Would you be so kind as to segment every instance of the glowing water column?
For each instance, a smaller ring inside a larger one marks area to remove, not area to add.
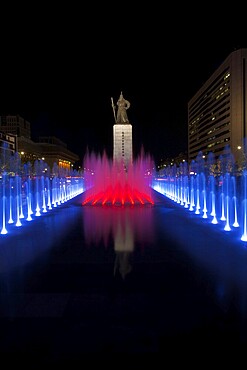
[[[243,223],[242,221],[243,229],[243,233],[241,237],[241,240],[246,242],[247,240],[247,173],[245,170],[242,176],[242,190],[243,194],[242,203],[242,217]]]

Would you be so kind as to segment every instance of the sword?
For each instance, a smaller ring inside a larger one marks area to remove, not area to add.
[[[113,101],[113,100],[112,96],[111,99],[113,111],[115,121],[116,123],[116,119],[115,108]]]

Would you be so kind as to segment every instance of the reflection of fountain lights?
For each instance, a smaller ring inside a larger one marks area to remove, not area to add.
[[[179,175],[175,174],[154,179],[152,185],[153,189],[175,201],[191,211],[205,219],[207,219],[213,224],[217,224],[222,225],[223,230],[227,232],[238,229],[243,235],[239,238],[243,241],[247,242],[247,173],[245,170],[242,175],[237,177],[227,172],[219,177],[218,183],[213,175],[208,176],[207,182],[205,172],[197,173],[193,172],[189,174],[185,173]],[[189,196],[186,202],[177,199],[177,194],[183,194],[182,184],[188,184],[186,192]],[[178,181],[177,177],[180,177],[180,181]],[[196,210],[194,208],[196,204]]]
[[[105,153],[102,157],[93,154],[85,156],[85,162],[84,166],[85,170],[84,175],[85,185],[86,191],[84,196],[83,205],[117,205],[154,204],[151,194],[152,173],[154,166],[153,162],[149,156],[142,155],[135,161],[128,166],[128,170],[127,172],[122,164],[108,159]]]
[[[110,207],[83,207],[83,216],[85,239],[87,245],[96,245],[96,246],[102,242],[105,247],[109,249],[112,244],[116,255],[114,266],[114,276],[118,270],[123,278],[132,270],[131,261],[131,257],[137,245],[142,248],[148,243],[153,244],[155,239],[153,226],[152,212],[153,208],[151,205],[144,207],[140,206],[120,207],[108,206]]]

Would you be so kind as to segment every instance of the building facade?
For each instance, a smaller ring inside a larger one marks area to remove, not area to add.
[[[74,163],[79,161],[79,156],[68,149],[66,144],[59,139],[53,136],[49,136],[45,137],[39,137],[39,141],[38,143],[40,150],[46,161],[51,169],[55,162],[59,169],[62,169],[70,171],[72,168]]]
[[[3,115],[1,116],[0,117],[0,131],[10,134],[17,135],[17,137],[21,137],[22,136],[31,139],[31,127],[30,122],[29,122],[19,115]]]
[[[239,49],[232,52],[191,99],[188,104],[188,161],[190,162],[196,158],[200,151],[206,157],[210,152],[214,154],[216,159],[223,154],[232,153],[237,162],[242,155],[241,151],[243,148],[247,132],[247,78],[246,69],[247,49]]]
[[[59,139],[53,136],[40,137],[38,143],[31,140],[31,124],[19,115],[6,115],[4,116],[0,116],[0,131],[5,142],[11,147],[13,152],[18,152],[20,156],[22,163],[30,162],[32,164],[37,160],[43,160],[50,168],[52,172],[55,163],[58,170],[67,170],[68,172],[73,169],[74,164],[79,162],[80,159],[78,155],[68,150],[67,145]]]
[[[16,135],[8,134],[5,133],[0,131],[0,147],[3,151],[12,155],[13,154],[17,151],[17,139]]]

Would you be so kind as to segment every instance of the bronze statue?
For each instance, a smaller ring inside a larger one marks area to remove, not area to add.
[[[113,101],[113,98],[111,98],[114,115],[115,121],[116,123],[121,124],[129,123],[128,117],[127,114],[127,110],[130,106],[130,102],[127,100],[123,98],[122,91],[121,93],[117,103],[118,108],[117,112],[117,116],[116,118],[115,111],[116,106],[115,108]]]

